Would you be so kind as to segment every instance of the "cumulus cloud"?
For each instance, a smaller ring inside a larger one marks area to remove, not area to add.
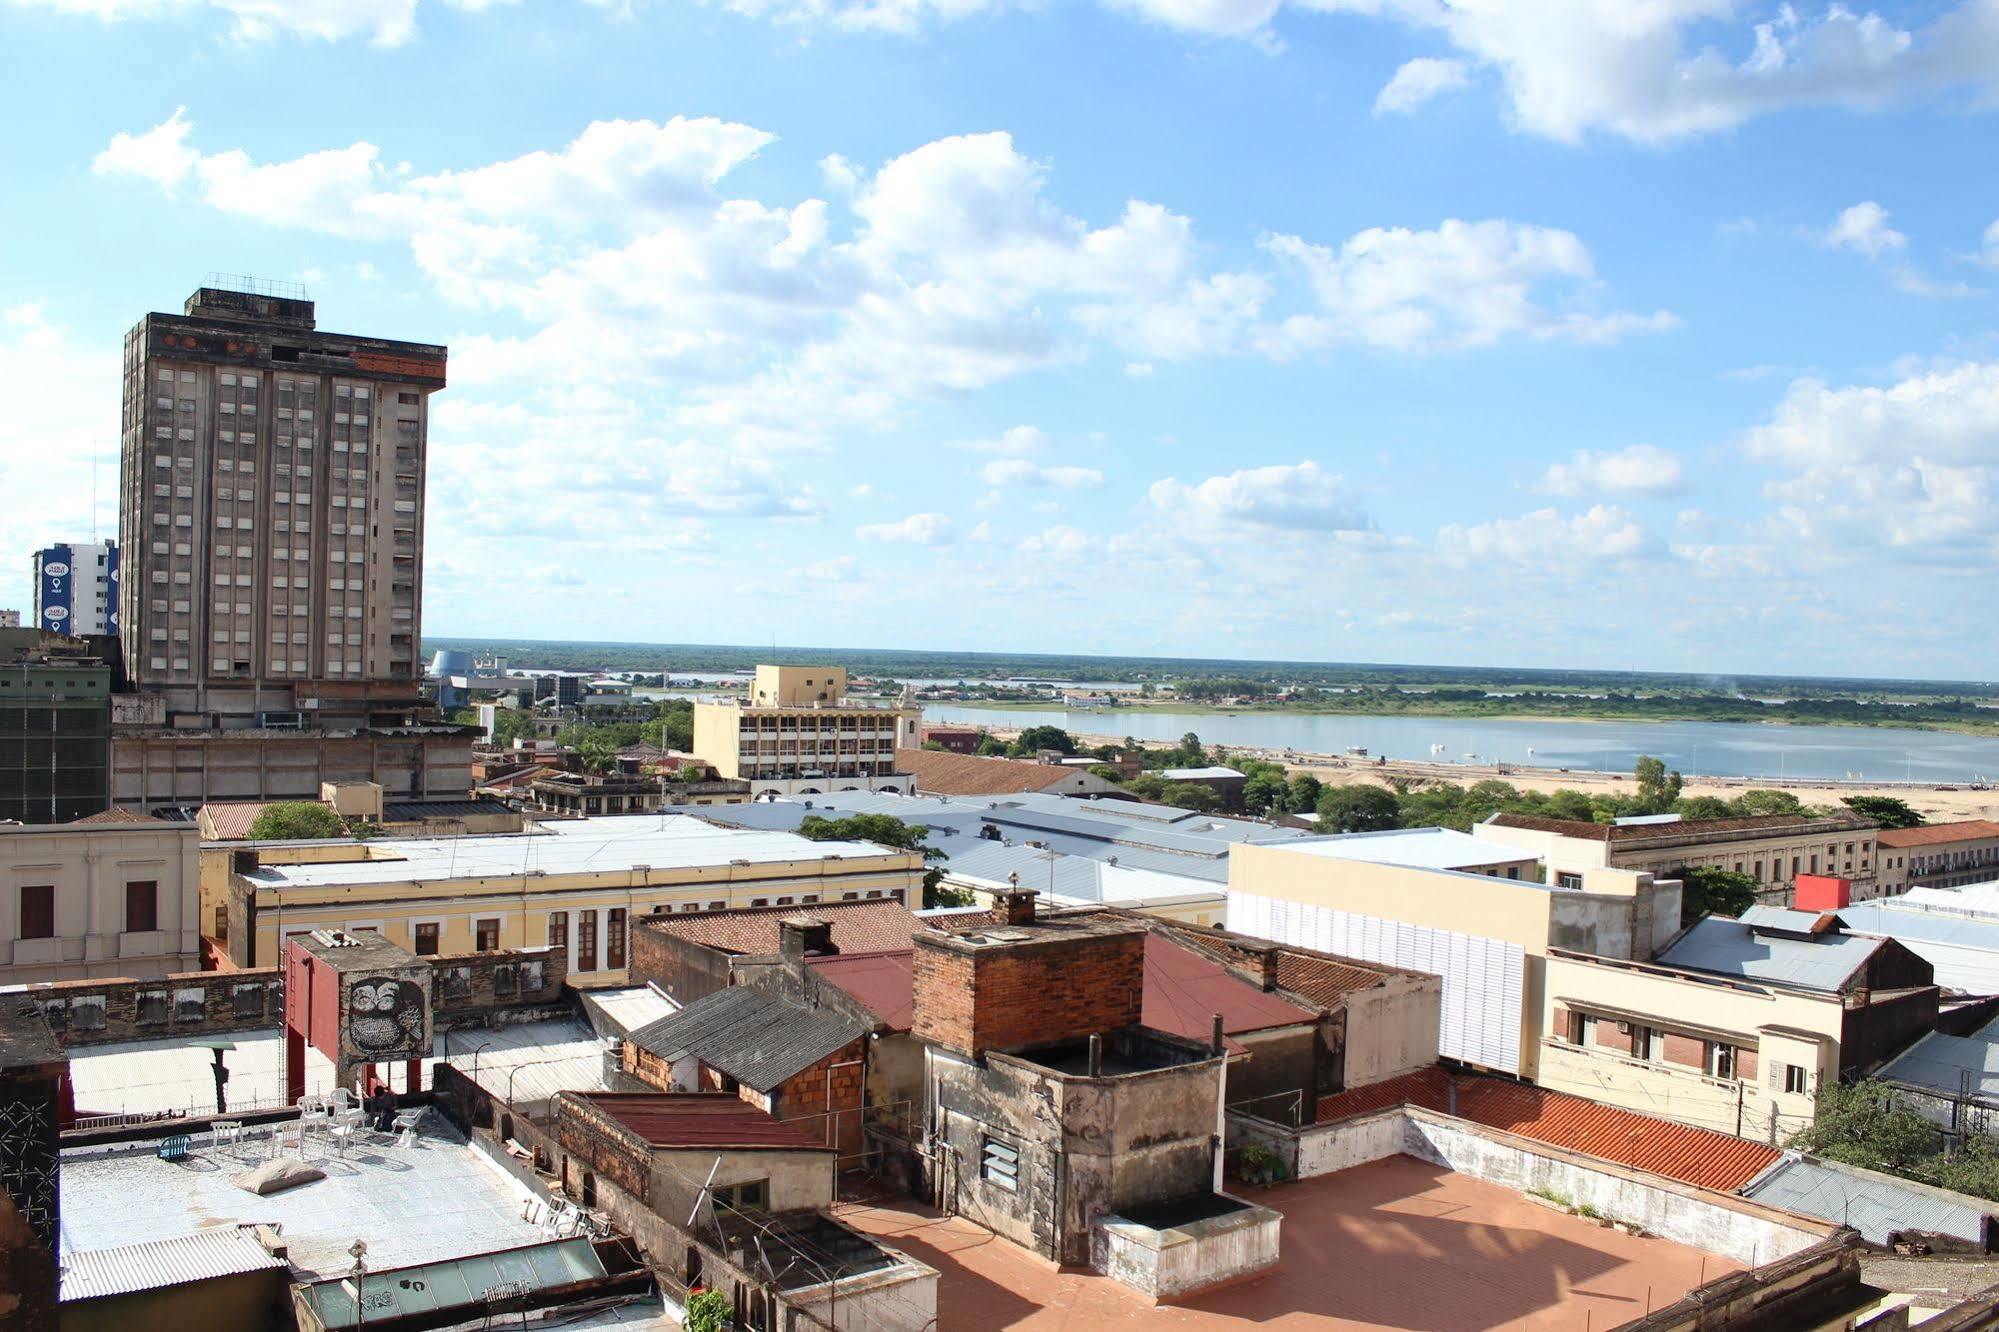
[[[1639,521],[1616,506],[1595,505],[1583,512],[1565,517],[1554,508],[1546,508],[1515,518],[1504,518],[1472,525],[1447,525],[1438,532],[1439,552],[1462,563],[1498,560],[1541,574],[1565,576],[1580,564],[1592,561],[1626,561],[1662,553],[1663,545]]]
[[[1908,237],[1888,225],[1889,212],[1879,204],[1869,200],[1854,205],[1842,211],[1832,224],[1817,236],[1820,242],[1829,248],[1848,250],[1876,260],[1887,253],[1900,252],[1906,245]]]
[[[1103,472],[1094,468],[1072,465],[1043,466],[1021,458],[1004,458],[987,463],[978,474],[984,484],[994,487],[1013,485],[1020,486],[1071,489],[1099,486],[1105,481]]]
[[[865,525],[856,528],[856,535],[863,540],[935,546],[949,544],[954,538],[954,525],[951,518],[941,513],[920,512],[894,522]]]
[[[1207,527],[1242,524],[1268,528],[1328,532],[1372,530],[1373,522],[1354,501],[1342,477],[1325,471],[1312,459],[1298,463],[1246,469],[1188,484],[1169,476],[1153,483],[1148,492],[1148,502],[1161,515]]]
[[[385,47],[404,44],[415,32],[419,0],[277,0],[10,0],[14,5],[94,17],[107,22],[154,18],[211,10],[227,16],[234,37],[247,41],[261,41],[283,34],[337,41],[363,37]],[[484,9],[491,0],[453,0],[455,8]]]
[[[1673,495],[1685,488],[1684,468],[1678,455],[1655,446],[1641,444],[1614,451],[1576,451],[1567,462],[1551,465],[1535,484],[1536,491],[1568,498],[1582,498],[1601,494],[1651,496]]]
[[[1376,115],[1412,112],[1436,97],[1468,86],[1470,82],[1470,66],[1463,60],[1419,56],[1402,64],[1376,98],[1373,109]]]

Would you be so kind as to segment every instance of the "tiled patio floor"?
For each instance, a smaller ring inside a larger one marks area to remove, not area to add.
[[[1333,1175],[1246,1195],[1283,1213],[1282,1268],[1271,1276],[1217,1292],[1186,1306],[1153,1308],[1127,1289],[1088,1272],[1062,1271],[962,1220],[942,1218],[904,1199],[842,1206],[843,1219],[939,1269],[942,1324],[956,1332],[1144,1327],[1172,1329],[1407,1329],[1425,1332],[1604,1332],[1741,1265],[1676,1243],[1621,1234],[1538,1206],[1517,1193],[1408,1158],[1394,1157]]]

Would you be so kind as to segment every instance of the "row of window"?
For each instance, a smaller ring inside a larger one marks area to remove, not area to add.
[[[47,884],[28,884],[19,889],[18,937],[23,940],[56,938],[55,886]],[[124,887],[124,933],[152,932],[158,929],[158,908],[159,886],[157,881],[128,881]]]
[[[1586,1048],[1599,1049],[1645,1062],[1696,1068],[1706,1076],[1725,1081],[1750,1081],[1756,1076],[1756,1050],[1733,1043],[1678,1035],[1656,1027],[1599,1017],[1579,1011],[1567,1014],[1568,1028],[1556,1034],[1569,1043]],[[1806,1094],[1809,1090],[1809,1068],[1777,1062],[1767,1073],[1770,1087],[1781,1086],[1787,1094]],[[1681,1059],[1668,1059],[1668,1038],[1698,1049],[1698,1066]]]

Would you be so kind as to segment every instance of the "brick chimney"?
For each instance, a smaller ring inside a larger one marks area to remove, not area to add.
[[[829,955],[838,952],[831,941],[831,922],[824,918],[807,915],[796,915],[781,919],[778,926],[780,955],[788,959],[802,959],[807,957]]]
[[[1138,1024],[1142,1019],[1145,927],[1109,919],[1061,917],[1058,921],[978,927],[957,932],[923,931],[913,938],[912,1032],[919,1039],[976,1057],[989,1049],[1011,1050],[1076,1041]]]
[[[1015,884],[1004,890],[996,891],[993,896],[995,917],[1003,924],[1013,926],[1032,924],[1036,918],[1036,901],[1038,890],[1030,888],[1022,888]]]

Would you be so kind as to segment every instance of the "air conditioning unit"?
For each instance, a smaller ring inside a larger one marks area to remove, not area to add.
[[[1633,1023],[1620,1021],[1617,1025],[1618,1034],[1625,1036],[1629,1036],[1633,1034]]]

